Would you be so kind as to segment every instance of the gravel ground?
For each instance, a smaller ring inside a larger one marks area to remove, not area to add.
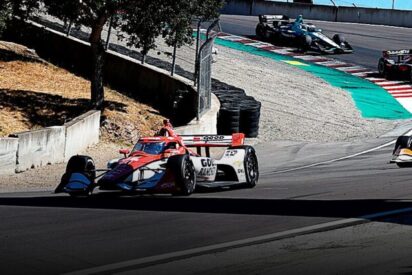
[[[250,54],[218,46],[217,62],[213,64],[213,78],[231,85],[244,89],[248,95],[253,96],[262,103],[259,137],[253,141],[258,143],[269,142],[276,142],[276,140],[286,140],[310,142],[327,142],[358,141],[364,139],[376,137],[394,128],[400,121],[370,120],[362,119],[349,94],[342,90],[332,87],[320,79],[293,66]],[[34,190],[54,188],[59,181],[65,165],[60,164],[45,167],[38,169],[7,177],[0,177],[0,191]],[[87,154],[93,156],[100,167],[109,159],[118,155],[116,145],[104,143],[88,150]],[[180,48],[177,73],[190,78],[193,70],[193,64],[186,61],[192,58],[193,46]],[[173,50],[159,42],[157,51],[152,51],[147,61],[167,69],[172,59],[165,53]],[[112,48],[139,58],[137,51],[125,49],[123,42],[113,41],[120,44]],[[185,61],[179,62],[180,58]]]

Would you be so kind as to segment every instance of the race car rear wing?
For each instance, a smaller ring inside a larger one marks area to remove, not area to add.
[[[179,135],[182,139],[183,144],[187,147],[220,147],[239,146],[244,144],[244,137],[245,137],[243,133],[235,133],[231,135]]]
[[[386,50],[382,52],[384,57],[396,56],[407,55],[412,55],[412,49],[405,49],[401,50]]]
[[[404,49],[402,50],[386,50],[382,52],[383,54],[383,58],[390,60],[392,60],[397,63],[404,63],[404,62],[409,60],[412,59],[412,49]]]
[[[290,18],[288,16],[284,15],[259,15],[259,22],[262,23],[270,24],[274,22],[280,22],[289,23]]]

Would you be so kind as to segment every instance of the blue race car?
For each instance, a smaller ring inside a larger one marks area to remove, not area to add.
[[[321,29],[316,28],[316,26],[310,23],[304,23],[301,15],[298,16],[295,21],[284,15],[259,15],[259,22],[256,28],[256,35],[259,39],[276,43],[291,44],[296,46],[304,51],[315,51],[324,54],[335,54],[352,53],[353,49],[341,34],[335,34],[332,39],[323,34]]]

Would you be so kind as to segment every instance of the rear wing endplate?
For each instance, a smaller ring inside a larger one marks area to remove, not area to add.
[[[231,135],[179,135],[182,139],[183,144],[187,147],[220,147],[239,146],[244,144],[244,137],[245,137],[243,133],[235,133]]]

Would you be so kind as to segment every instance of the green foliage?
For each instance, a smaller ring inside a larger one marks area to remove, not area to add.
[[[118,36],[126,40],[129,46],[134,46],[141,49],[142,54],[146,55],[150,50],[156,48],[155,39],[162,35],[168,45],[175,45],[179,47],[184,44],[192,42],[192,19],[206,20],[217,17],[223,2],[222,0],[58,0],[42,0],[48,13],[66,21],[70,21],[75,24],[89,26],[92,30],[89,39],[91,45],[93,57],[93,72],[91,90],[92,103],[98,108],[102,106],[103,98],[103,75],[102,71],[104,54],[101,36],[104,25],[112,19],[112,25],[120,30]],[[33,0],[17,0],[21,1],[35,1]]]
[[[22,19],[28,18],[32,14],[39,8],[39,0],[0,0],[0,33],[6,28],[8,23],[12,20],[13,16],[17,16]]]
[[[69,0],[43,0],[48,12],[53,15],[58,17],[65,21],[71,21],[76,24],[81,24],[92,28],[106,24],[113,16],[113,25],[121,30],[126,35],[120,35],[123,39],[127,40],[128,45],[143,49],[141,53],[145,54],[151,49],[155,49],[155,41],[156,37],[163,36],[166,40],[167,44],[180,46],[192,42],[192,19],[198,18],[202,20],[207,20],[218,17],[218,12],[223,4],[223,0],[81,0],[77,1]]]

